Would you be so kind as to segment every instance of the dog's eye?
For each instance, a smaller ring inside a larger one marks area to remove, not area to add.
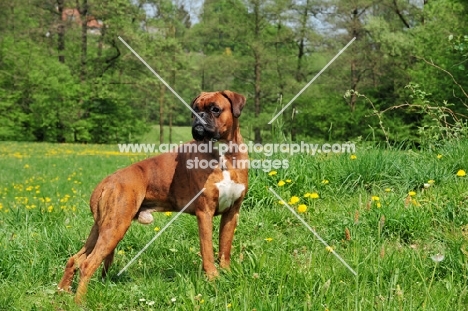
[[[211,110],[213,113],[217,113],[216,114],[221,112],[221,110],[217,107],[212,107]]]

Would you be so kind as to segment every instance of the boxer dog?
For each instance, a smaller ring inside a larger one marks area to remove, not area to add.
[[[152,212],[179,212],[201,189],[205,188],[204,192],[184,211],[197,217],[203,269],[210,280],[219,275],[215,263],[212,239],[213,226],[212,222],[215,215],[221,215],[219,238],[219,268],[229,269],[232,242],[240,208],[248,186],[248,167],[236,168],[235,162],[248,161],[248,153],[240,148],[231,148],[221,155],[214,149],[206,153],[206,144],[217,141],[235,146],[243,144],[238,119],[245,104],[245,96],[226,90],[218,92],[204,92],[193,100],[192,106],[198,117],[193,115],[192,133],[194,140],[181,146],[178,150],[149,158],[117,171],[100,182],[91,195],[90,208],[94,218],[94,224],[84,246],[68,260],[63,277],[58,286],[58,290],[71,292],[71,285],[76,271],[80,270],[80,278],[76,292],[75,301],[79,303],[86,292],[88,282],[103,261],[102,277],[105,277],[113,260],[115,248],[125,235],[133,219],[145,224],[152,223]],[[211,163],[210,167],[198,168],[193,164],[193,163]]]

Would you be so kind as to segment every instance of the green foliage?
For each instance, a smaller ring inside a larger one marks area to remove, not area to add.
[[[423,304],[427,309],[442,310],[450,309],[463,310],[468,302],[466,294],[466,267],[468,263],[467,209],[466,204],[468,179],[456,175],[460,169],[468,171],[468,141],[444,143],[432,151],[399,150],[358,145],[353,158],[348,154],[293,155],[275,154],[276,157],[289,160],[289,169],[277,169],[275,175],[256,168],[249,171],[249,192],[243,204],[233,246],[232,267],[230,272],[223,271],[218,279],[212,282],[206,280],[201,269],[196,218],[182,214],[120,277],[116,275],[140,250],[173,216],[155,213],[154,223],[148,226],[133,224],[119,245],[108,278],[102,282],[99,272],[91,280],[86,301],[82,306],[75,305],[71,295],[55,292],[67,259],[80,248],[93,223],[88,204],[89,194],[100,180],[117,169],[145,158],[143,154],[120,154],[115,147],[89,144],[0,143],[1,186],[0,193],[0,309],[17,310],[80,310],[84,309],[150,310],[172,309],[183,310],[223,309],[292,310],[419,309]],[[291,205],[297,212],[298,204],[306,204],[307,212],[298,214],[358,273],[357,279],[308,231],[298,219],[267,190],[272,187],[287,202],[295,195],[300,201]],[[431,257],[442,254],[444,259],[436,263]],[[319,197],[305,197],[305,193],[315,193]],[[215,222],[215,231],[220,227],[218,216]]]
[[[430,1],[424,4],[411,1],[320,1],[249,1],[229,0],[204,2],[196,22],[192,22],[193,9],[168,1],[101,1],[87,0],[87,19],[102,22],[100,30],[88,31],[84,36],[78,17],[62,20],[54,1],[0,4],[0,14],[5,20],[0,27],[0,139],[71,142],[114,142],[118,140],[135,140],[157,122],[163,128],[169,125],[190,126],[190,114],[178,100],[117,38],[122,38],[188,102],[200,92],[229,89],[246,95],[248,100],[242,117],[247,139],[273,141],[272,128],[267,123],[282,108],[355,36],[355,41],[281,115],[281,137],[291,140],[342,141],[361,139],[421,144],[430,139],[446,139],[449,135],[438,126],[445,121],[462,136],[467,114],[468,96],[463,86],[467,84],[466,64],[467,56],[467,8],[463,1],[453,0]],[[429,104],[422,104],[407,86],[411,83],[423,91]],[[84,9],[84,1],[64,1],[64,8]],[[357,92],[346,98],[342,97],[349,88]],[[375,119],[375,111],[385,112],[380,119]],[[365,94],[369,101],[356,95]]]

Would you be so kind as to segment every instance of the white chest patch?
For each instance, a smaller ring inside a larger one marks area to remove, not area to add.
[[[218,205],[218,212],[222,212],[226,209],[232,206],[235,201],[240,197],[242,193],[245,189],[245,185],[236,183],[232,180],[231,180],[229,171],[223,171],[223,180],[215,184],[218,188],[219,192]]]

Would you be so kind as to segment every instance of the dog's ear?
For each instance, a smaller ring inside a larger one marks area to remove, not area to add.
[[[197,100],[202,94],[200,94],[194,98],[191,102],[190,106],[192,107],[190,108],[193,108],[195,103]]]
[[[231,108],[233,116],[237,119],[239,117],[244,106],[246,101],[244,96],[240,94],[227,90],[225,90],[220,93],[229,100],[231,104]]]

